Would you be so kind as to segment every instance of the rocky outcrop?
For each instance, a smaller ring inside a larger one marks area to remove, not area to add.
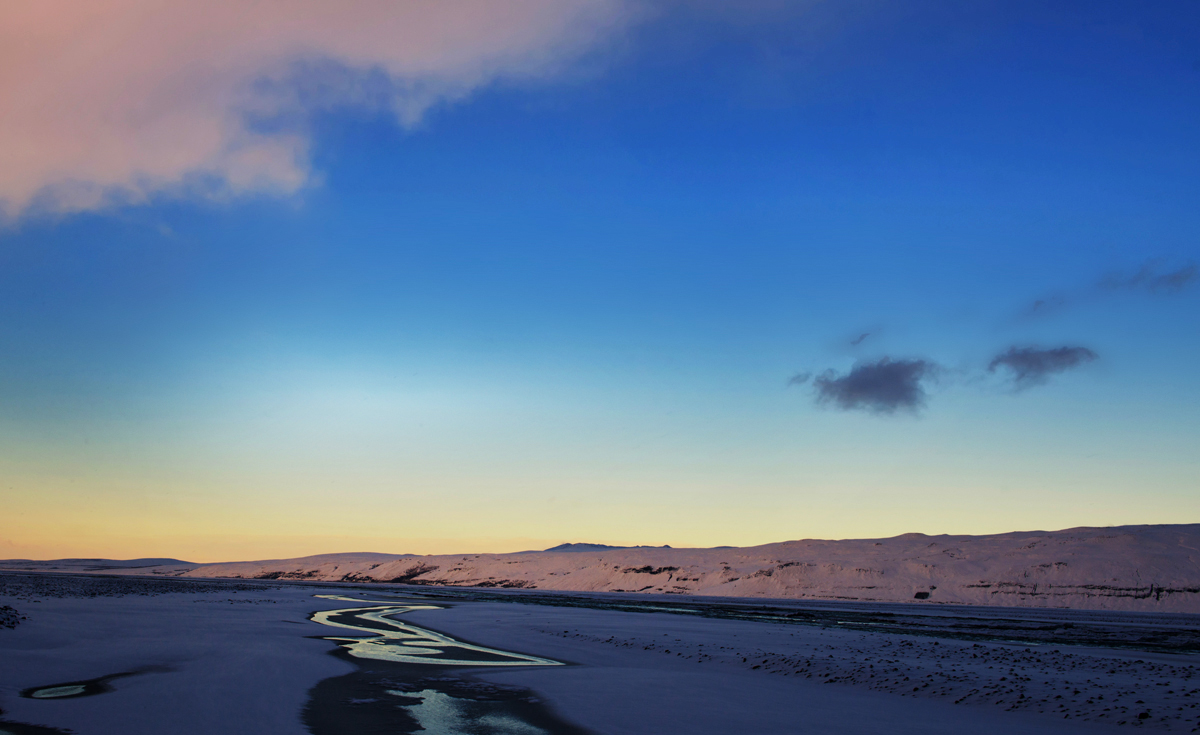
[[[21,621],[27,619],[15,609],[7,605],[5,606],[0,606],[0,628],[14,629]]]

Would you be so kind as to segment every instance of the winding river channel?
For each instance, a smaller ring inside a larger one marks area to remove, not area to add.
[[[377,603],[377,606],[348,608],[314,613],[310,619],[323,625],[360,632],[360,637],[326,636],[327,640],[336,641],[354,657],[402,663],[447,666],[555,666],[562,663],[548,659],[494,649],[462,642],[444,634],[395,620],[395,616],[415,610],[437,610],[443,606],[415,603],[399,604],[332,595],[318,595],[317,598],[360,603]]]
[[[383,601],[333,595],[317,595],[319,599],[353,602],[356,606],[313,613],[310,620],[343,631],[340,635],[321,637],[339,644],[336,654],[356,664],[356,672],[323,681],[311,691],[304,722],[315,735],[339,735],[345,733],[427,733],[431,735],[587,735],[585,731],[560,719],[532,692],[524,688],[500,685],[476,679],[471,672],[484,667],[563,666],[555,660],[472,644],[395,618],[411,611],[444,609],[445,605],[428,604],[420,600]]]

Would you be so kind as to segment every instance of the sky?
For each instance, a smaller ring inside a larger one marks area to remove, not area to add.
[[[48,1],[0,8],[0,427],[0,558],[171,557],[203,562],[353,551],[408,553],[507,552],[573,542],[686,546],[751,545],[801,538],[877,538],[909,532],[968,534],[1200,520],[1200,8],[1189,2],[749,0],[737,4],[664,0],[581,0],[168,2],[157,0]]]

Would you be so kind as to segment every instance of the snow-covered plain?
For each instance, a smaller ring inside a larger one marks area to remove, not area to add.
[[[1191,732],[1200,722],[1200,620],[1197,616],[1061,610],[1015,610],[830,602],[788,602],[799,611],[829,610],[828,617],[741,619],[692,613],[675,597],[458,590],[288,581],[204,581],[44,574],[0,574],[0,602],[26,618],[0,633],[0,732],[41,735],[57,732],[116,734],[411,732],[414,712],[430,732],[453,733],[773,734],[796,733],[1077,733],[1148,729],[1158,732]],[[493,667],[421,667],[350,657],[344,628],[322,626],[317,612],[356,607],[403,606],[399,620],[460,641],[567,664]],[[495,718],[460,727],[445,691],[521,692],[528,688],[553,714],[541,726]],[[978,637],[964,641],[958,632],[997,626],[1000,635],[1021,621],[1032,626],[1121,632],[1121,648],[1029,644]],[[94,696],[46,700],[19,696],[31,689],[115,675],[133,674],[109,681],[110,691]],[[908,608],[939,619],[944,627],[900,626],[841,625],[855,615],[896,616]],[[337,685],[367,672],[388,685],[369,698]],[[343,719],[313,716],[322,696],[336,698]],[[32,730],[8,723],[28,723],[56,730]],[[762,609],[762,604],[742,600],[746,612]]]
[[[533,688],[586,728],[605,733],[962,733],[1072,733],[1144,728],[1170,732],[1192,732],[1198,721],[1200,656],[1110,649],[1042,647],[997,642],[975,643],[952,639],[649,613],[605,612],[563,607],[511,609],[512,605],[484,604],[411,614],[411,621],[482,642],[535,650],[544,655],[581,664],[560,670],[529,669],[484,672],[482,679]]]
[[[1071,529],[1051,532],[1020,532],[986,536],[906,534],[892,538],[859,540],[801,540],[743,548],[679,549],[646,547],[491,554],[438,555],[333,554],[293,559],[182,566],[177,563],[129,568],[128,573],[217,578],[293,579],[600,592],[639,592],[710,596],[938,603],[1200,613],[1200,524]],[[26,563],[0,562],[0,568],[38,568]]]
[[[181,584],[171,580],[113,579],[66,576],[0,574],[0,605],[9,605],[26,618],[12,629],[0,629],[0,731],[25,732],[6,722],[29,723],[81,733],[304,733],[299,717],[310,687],[325,678],[346,673],[353,666],[324,654],[332,644],[304,637],[319,634],[321,626],[306,620],[311,611],[334,606],[313,598],[311,590],[224,583]],[[29,699],[18,695],[27,688],[94,679],[121,673],[136,674],[112,681],[112,692],[94,696],[63,699]]]

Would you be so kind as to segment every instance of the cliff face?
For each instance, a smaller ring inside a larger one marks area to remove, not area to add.
[[[337,554],[300,559],[203,565],[187,572],[185,576],[350,581],[556,590],[667,593],[720,596],[1054,607],[1200,613],[1200,524],[1071,529],[1051,532],[1024,532],[985,536],[928,536],[916,533],[876,540],[803,540],[743,548],[696,549],[636,548],[584,551],[438,556]]]

